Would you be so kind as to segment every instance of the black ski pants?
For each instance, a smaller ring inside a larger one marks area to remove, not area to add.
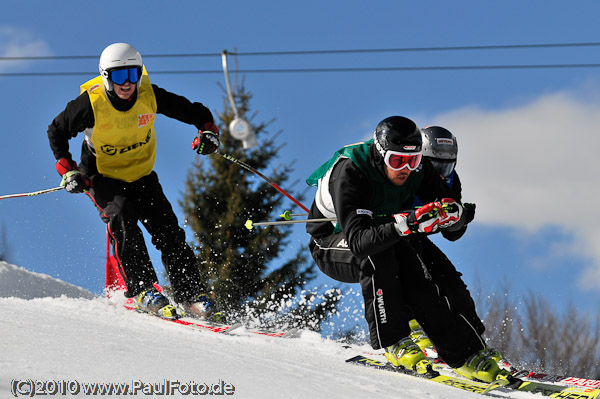
[[[460,296],[457,292],[467,290],[459,275],[454,275],[451,284],[444,284],[445,280],[434,279],[422,257],[408,237],[392,247],[377,254],[360,259],[353,255],[341,233],[317,239],[312,236],[309,246],[312,256],[320,270],[333,279],[348,283],[360,283],[365,304],[365,315],[369,328],[371,345],[375,349],[384,348],[394,344],[410,334],[409,320],[416,319],[434,344],[440,356],[452,367],[461,367],[468,357],[484,347],[485,343],[477,327],[451,303],[451,296]],[[448,264],[438,270],[440,277]],[[456,284],[459,279],[463,286]]]
[[[452,309],[466,318],[480,335],[484,334],[485,328],[477,313],[475,304],[471,295],[466,285],[461,277],[462,273],[458,272],[453,264],[441,250],[425,235],[421,235],[414,238],[411,237],[411,243],[413,247],[417,252],[426,269],[430,274],[434,282],[440,286]]]
[[[142,231],[137,223],[142,224],[151,236],[153,245],[161,252],[161,258],[164,265],[177,302],[185,302],[206,291],[201,282],[195,256],[190,246],[186,243],[184,230],[180,226],[170,203],[164,194],[156,173],[152,173],[136,181],[129,183],[99,175],[91,176],[93,187],[90,192],[100,211],[101,218],[106,222],[115,256],[127,287],[127,296],[133,297],[159,281],[150,259]]]

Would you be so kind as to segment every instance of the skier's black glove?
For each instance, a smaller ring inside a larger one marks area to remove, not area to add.
[[[65,187],[66,191],[70,193],[81,193],[86,191],[90,186],[90,182],[88,178],[78,170],[77,164],[73,161],[66,158],[62,158],[56,162],[55,166],[58,172],[62,176],[62,180],[60,186]]]
[[[443,217],[446,217],[446,214],[442,207],[441,201],[435,201],[424,205],[411,212],[407,212],[394,215],[396,229],[401,236],[404,236],[413,233],[432,233],[436,232]]]
[[[465,233],[467,229],[467,224],[471,222],[474,218],[475,214],[475,204],[471,203],[463,203],[463,213],[461,219],[450,227],[442,229],[441,232],[444,238],[450,241],[455,241],[462,237]]]
[[[208,122],[203,125],[203,130],[199,130],[198,134],[193,141],[192,147],[198,154],[205,155],[211,154],[215,152],[218,148],[220,143],[218,135],[219,131],[218,127],[212,122]]]
[[[464,203],[463,205],[465,221],[465,225],[473,221],[475,215],[475,211],[476,205],[473,203]]]

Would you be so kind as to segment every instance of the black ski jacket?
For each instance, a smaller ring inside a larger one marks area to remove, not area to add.
[[[334,166],[329,183],[329,191],[332,197],[337,218],[350,249],[355,256],[362,258],[378,253],[411,236],[402,237],[397,232],[393,217],[381,224],[375,225],[371,216],[357,211],[363,209],[367,210],[372,209],[374,205],[371,200],[374,192],[374,183],[349,159],[342,159]],[[406,207],[412,207],[416,195],[425,203],[431,202],[444,198],[452,198],[460,202],[460,194],[450,189],[435,170],[429,161],[424,158],[422,164],[423,179]],[[330,222],[308,223],[306,229],[311,236],[318,238],[333,234],[335,225]],[[313,200],[308,219],[324,217]],[[411,209],[397,209],[398,213]]]

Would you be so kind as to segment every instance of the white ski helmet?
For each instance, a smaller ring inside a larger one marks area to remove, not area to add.
[[[109,71],[112,69],[130,66],[137,66],[143,69],[142,57],[136,48],[126,43],[114,43],[105,48],[101,54],[99,62],[99,71],[102,77],[106,90],[111,92],[113,89],[113,84],[109,77]],[[140,74],[140,78],[137,82],[137,88],[139,89],[142,79]]]

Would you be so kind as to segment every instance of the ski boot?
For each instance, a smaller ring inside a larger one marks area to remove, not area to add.
[[[496,362],[500,367],[500,363],[502,360],[502,356],[498,350],[490,347],[486,347],[485,350],[487,351],[487,355],[496,361]]]
[[[217,311],[214,301],[206,294],[199,294],[193,299],[187,302],[180,303],[186,314],[192,317],[206,320],[217,323],[226,323],[226,317],[225,313],[221,311]]]
[[[434,346],[422,328],[417,321],[414,319],[409,321],[409,325],[411,329],[410,338],[423,350]]]
[[[493,358],[501,369],[503,369],[508,370],[511,374],[512,375],[517,372],[517,370],[509,361],[505,359],[502,355],[497,349],[489,347],[487,347],[488,353],[489,356]]]
[[[510,371],[500,368],[495,357],[500,357],[498,351],[491,351],[490,348],[484,348],[469,357],[462,367],[454,369],[457,373],[469,379],[487,383],[491,383],[502,380],[506,381],[507,384],[512,382]]]
[[[169,304],[169,300],[154,287],[152,287],[142,291],[142,292],[133,298],[133,304],[137,310],[153,314],[157,316],[169,319],[175,319],[179,318],[174,306]]]
[[[419,346],[413,342],[410,337],[406,337],[397,342],[397,343],[386,348],[385,355],[386,359],[394,366],[414,371],[418,374],[430,374],[433,370],[432,363],[427,359]]]

